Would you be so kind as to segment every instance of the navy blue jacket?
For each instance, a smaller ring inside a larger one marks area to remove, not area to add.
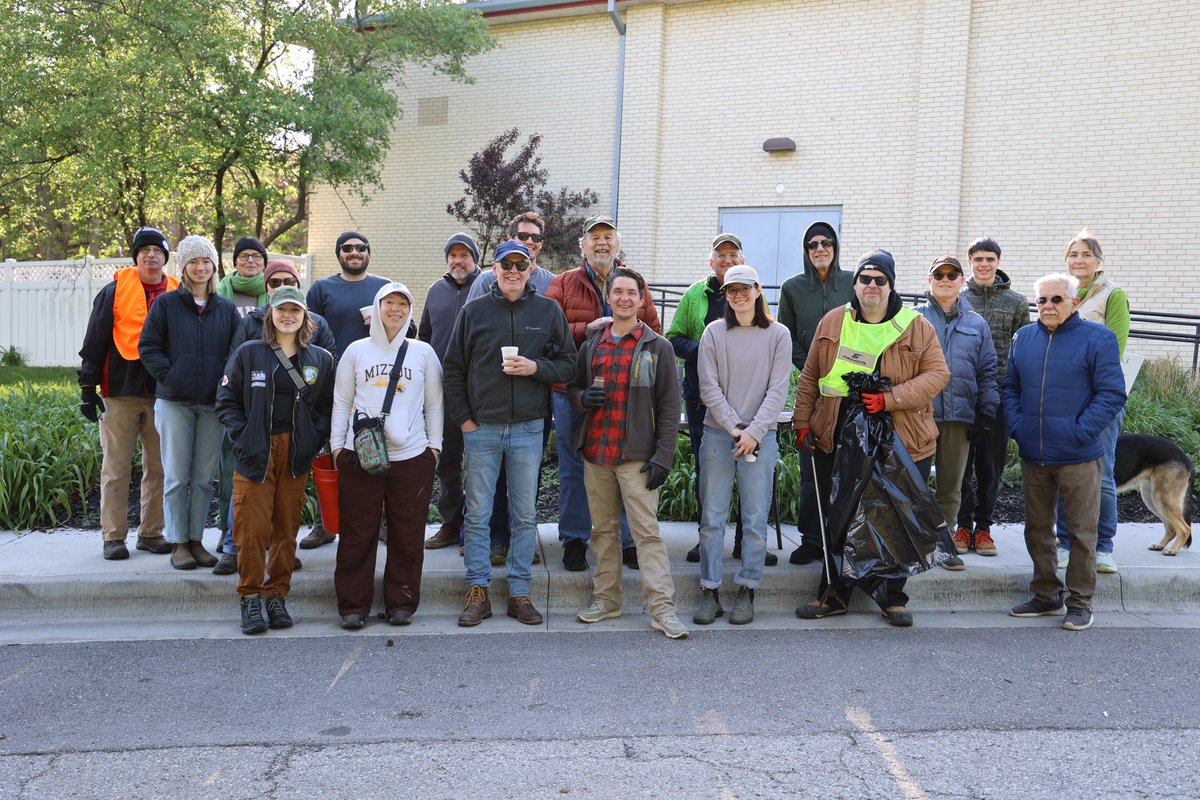
[[[1051,332],[1040,322],[1020,328],[1015,335],[1010,352],[1003,400],[1009,435],[1017,441],[1021,457],[1042,466],[1082,463],[1100,458],[1103,453],[1099,435],[1116,417],[1125,404],[1126,395],[1116,336],[1103,325],[1085,320],[1076,312]]]
[[[234,335],[231,346],[231,351],[235,351],[244,342],[262,339],[263,320],[267,310],[265,306],[252,309],[242,318]],[[333,355],[336,363],[338,355],[336,351],[336,344],[334,336],[326,320],[321,316],[310,311],[308,315],[314,324],[316,329],[312,338],[312,343],[328,351]]]
[[[213,405],[239,319],[238,313],[232,301],[214,294],[210,295],[202,312],[197,308],[192,293],[184,285],[161,296],[151,305],[139,341],[139,353],[142,363],[157,382],[156,398]]]
[[[995,419],[999,398],[996,380],[997,360],[990,330],[985,320],[973,310],[969,302],[960,295],[955,312],[949,319],[938,303],[932,299],[916,308],[933,325],[951,374],[950,380],[933,401],[935,422],[943,422],[975,424],[980,417]]]

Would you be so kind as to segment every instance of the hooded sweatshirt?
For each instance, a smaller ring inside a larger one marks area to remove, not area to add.
[[[802,240],[804,272],[787,279],[781,286],[777,320],[788,329],[791,335],[793,366],[803,369],[816,327],[825,314],[833,308],[844,305],[853,298],[853,274],[839,268],[840,244],[836,232],[828,223],[816,222],[809,226]],[[826,282],[821,282],[808,254],[807,241],[817,233],[825,233],[834,243],[834,253]]]
[[[410,291],[402,284],[389,282],[379,288],[375,295],[369,336],[349,344],[338,364],[334,394],[331,442],[331,449],[353,449],[353,422],[356,410],[374,418],[380,415],[397,354],[412,317],[413,299]],[[394,462],[414,458],[429,448],[441,451],[443,426],[442,373],[439,359],[430,344],[408,338],[408,347],[384,430],[389,460]],[[409,314],[403,319],[399,334],[389,343],[380,312],[382,298],[397,292],[409,299]]]

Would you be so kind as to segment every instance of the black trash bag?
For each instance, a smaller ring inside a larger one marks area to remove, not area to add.
[[[831,492],[832,500],[827,529],[832,553],[843,552],[842,558],[834,558],[831,568],[847,580],[859,581],[861,587],[881,603],[886,599],[886,579],[910,577],[940,564],[956,552],[951,534],[932,495],[895,430],[891,413],[867,414],[859,395],[890,391],[891,383],[887,378],[867,373],[851,373],[846,379],[850,395],[842,401],[850,404],[836,447]]]

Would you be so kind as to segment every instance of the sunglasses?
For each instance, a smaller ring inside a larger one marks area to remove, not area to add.
[[[807,242],[807,249],[810,251],[814,251],[820,248],[823,248],[827,250],[833,250],[833,243],[831,240],[823,239],[815,239]]]
[[[1035,303],[1039,306],[1043,306],[1047,304],[1057,305],[1062,303],[1066,298],[1061,295],[1055,295],[1051,297],[1038,297]]]
[[[290,278],[285,278],[283,279],[274,279],[268,280],[266,284],[268,288],[278,288],[285,286],[298,287],[299,283],[295,280]]]
[[[541,243],[544,237],[541,234],[524,232],[517,232],[516,237],[523,242],[532,240],[535,243]]]
[[[873,284],[879,287],[887,286],[888,281],[886,276],[875,276],[859,275],[857,280],[860,285],[867,286]]]
[[[950,280],[949,281],[955,280],[962,274],[956,271],[938,271],[931,274],[931,278],[936,281]]]
[[[364,244],[344,244],[341,248],[342,253],[348,254],[356,252],[361,253],[365,253],[369,251],[369,246]]]
[[[528,260],[512,261],[502,260],[496,263],[502,270],[507,271],[515,269],[519,272],[525,272],[531,265]]]

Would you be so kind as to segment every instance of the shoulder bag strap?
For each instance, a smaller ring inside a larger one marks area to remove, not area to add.
[[[400,347],[391,374],[380,417],[381,421],[389,415],[398,382],[408,346],[408,341],[406,337]]]
[[[280,363],[289,374],[299,392],[305,392],[307,385],[288,357],[283,352],[281,348],[278,344],[272,344],[271,347]]]

